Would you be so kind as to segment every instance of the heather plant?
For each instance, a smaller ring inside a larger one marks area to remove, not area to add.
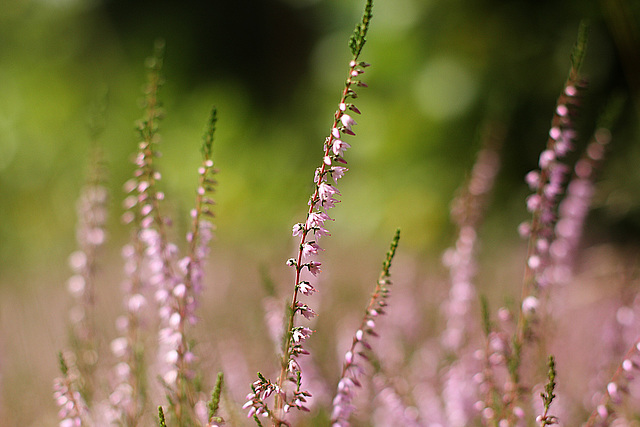
[[[370,65],[360,59],[373,15],[371,0],[367,0],[362,17],[349,41],[351,55],[344,87],[312,179],[305,219],[293,225],[294,255],[284,263],[292,270],[283,314],[272,306],[278,291],[273,284],[263,303],[267,310],[263,327],[278,341],[275,370],[267,368],[241,390],[230,379],[249,362],[233,354],[235,368],[222,367],[214,381],[202,367],[219,363],[210,346],[195,339],[203,290],[207,285],[205,265],[214,235],[213,193],[216,186],[213,143],[218,119],[217,108],[211,110],[201,146],[202,159],[197,171],[195,198],[184,240],[175,238],[160,171],[160,122],[164,115],[160,94],[163,83],[164,42],[157,42],[146,64],[147,76],[132,178],[124,184],[123,222],[130,228],[129,242],[122,248],[124,270],[122,314],[116,319],[116,334],[105,352],[94,321],[97,264],[106,238],[106,205],[105,172],[98,147],[94,151],[88,181],[78,200],[77,250],[69,256],[73,274],[67,283],[72,300],[69,350],[59,355],[61,376],[54,382],[54,399],[59,408],[60,426],[144,425],[177,426],[270,425],[276,427],[299,425],[459,426],[515,426],[586,425],[632,425],[639,415],[634,406],[633,384],[640,368],[640,343],[636,337],[602,391],[588,396],[567,396],[562,367],[557,363],[554,326],[563,313],[554,303],[563,288],[575,280],[574,273],[583,229],[620,106],[617,98],[606,108],[581,156],[571,157],[581,140],[578,128],[587,85],[582,69],[587,45],[588,25],[580,25],[568,76],[556,104],[546,146],[540,155],[537,169],[524,178],[533,192],[525,201],[532,218],[517,229],[528,240],[520,299],[495,311],[477,284],[482,225],[500,168],[502,147],[508,142],[506,126],[498,119],[490,120],[482,133],[480,150],[468,178],[453,200],[450,214],[457,233],[453,245],[441,256],[448,273],[446,289],[440,302],[443,328],[427,339],[404,331],[408,316],[423,314],[424,284],[418,283],[418,293],[407,289],[407,277],[390,279],[401,231],[395,233],[365,311],[349,334],[345,348],[338,344],[341,368],[332,375],[324,375],[311,346],[321,291],[332,283],[321,283],[321,267],[330,263],[318,260],[329,232],[330,211],[340,202],[338,184],[347,171],[345,155],[355,134],[358,88],[367,87],[361,78]],[[634,315],[629,304],[618,309],[618,317],[632,334]],[[589,402],[576,414],[571,412],[581,398]],[[217,330],[207,330],[207,338],[217,341]],[[223,343],[220,351],[232,353],[233,347]],[[400,342],[404,335],[414,337],[416,342]],[[245,402],[232,398],[239,393],[246,396]]]

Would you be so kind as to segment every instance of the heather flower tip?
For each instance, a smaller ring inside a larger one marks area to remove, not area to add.
[[[367,0],[362,17],[361,22],[356,26],[352,35],[349,41],[349,46],[354,57],[354,61],[351,63],[355,63],[366,41],[366,37],[372,16],[372,10],[373,0]]]

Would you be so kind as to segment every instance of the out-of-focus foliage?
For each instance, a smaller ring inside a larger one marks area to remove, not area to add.
[[[104,133],[99,136],[111,165],[115,201],[120,199],[118,187],[132,167],[124,160],[136,141],[132,129],[142,76],[141,62],[157,36],[167,40],[167,84],[162,94],[168,114],[161,131],[171,191],[188,201],[198,142],[210,103],[220,107],[220,138],[215,151],[221,170],[219,223],[221,235],[230,232],[242,240],[260,230],[281,230],[296,211],[295,205],[308,189],[299,177],[318,153],[348,56],[343,42],[360,7],[359,2],[274,1],[265,2],[157,1],[6,0],[2,5],[0,28],[2,36],[0,119],[1,227],[3,264],[27,267],[56,260],[46,254],[70,239],[73,220],[73,201],[79,187],[90,138],[86,129],[89,107],[108,91]],[[374,65],[368,79],[372,88],[361,96],[364,111],[352,166],[363,178],[348,195],[357,201],[344,208],[342,215],[361,216],[355,233],[368,235],[395,225],[430,229],[430,233],[417,233],[407,239],[414,248],[433,248],[446,235],[448,199],[469,166],[477,145],[476,131],[486,120],[502,120],[509,128],[505,152],[506,176],[517,181],[534,163],[549,122],[549,109],[562,82],[579,19],[587,16],[593,23],[586,72],[591,78],[590,100],[585,107],[587,119],[595,117],[611,89],[627,90],[638,83],[624,78],[636,75],[637,10],[625,2],[588,2],[460,1],[450,2],[405,0],[377,3],[365,58]],[[637,160],[630,148],[636,129],[628,129],[615,141],[620,162]],[[633,210],[638,202],[618,195],[618,210]],[[638,183],[637,168],[626,168],[628,173],[614,179]],[[623,27],[624,19],[634,32],[617,34],[609,29]],[[510,183],[504,193],[511,199]],[[626,119],[638,117],[629,111]]]

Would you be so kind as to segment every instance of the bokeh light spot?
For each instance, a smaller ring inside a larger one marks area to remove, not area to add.
[[[478,86],[475,76],[462,65],[458,60],[446,57],[438,57],[429,61],[416,78],[414,94],[418,106],[425,115],[437,120],[451,119],[461,115],[471,106],[478,92]]]

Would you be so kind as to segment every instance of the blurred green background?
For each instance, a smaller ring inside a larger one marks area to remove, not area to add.
[[[105,107],[98,141],[105,153],[112,204],[107,259],[115,277],[110,286],[118,293],[118,252],[128,233],[119,221],[123,182],[132,175],[131,155],[138,140],[133,125],[142,114],[139,107],[145,77],[144,62],[158,36],[166,40],[165,85],[159,93],[167,114],[160,127],[163,182],[178,235],[182,235],[194,193],[201,138],[211,106],[218,106],[219,118],[213,157],[220,170],[214,255],[230,263],[229,275],[251,287],[262,264],[277,272],[289,254],[291,224],[302,220],[313,175],[342,89],[349,58],[347,41],[364,5],[353,0],[182,0],[1,0],[0,5],[0,303],[0,365],[5,379],[0,414],[20,426],[43,421],[43,415],[55,411],[47,399],[55,369],[55,351],[65,345],[67,255],[74,250],[75,202],[84,180],[91,142],[90,124],[97,104]],[[575,1],[475,0],[376,0],[374,16],[362,59],[372,64],[362,78],[370,87],[361,90],[356,104],[362,112],[348,155],[350,173],[339,183],[343,201],[334,211],[327,248],[336,251],[334,257],[355,269],[350,256],[376,267],[396,226],[403,229],[402,251],[429,265],[437,265],[438,255],[453,240],[447,205],[471,167],[480,143],[479,132],[487,122],[500,122],[506,129],[503,165],[486,228],[485,245],[489,254],[500,254],[520,245],[515,226],[527,217],[523,200],[529,192],[521,178],[537,165],[537,157],[545,143],[555,101],[568,73],[570,53],[581,18],[589,18],[592,25],[584,73],[590,80],[579,123],[583,145],[611,94],[622,94],[627,100],[613,133],[612,150],[604,171],[589,229],[590,238],[636,244],[640,229],[640,150],[637,125],[640,70],[638,28],[640,2],[631,0]],[[28,402],[32,393],[42,399]]]

